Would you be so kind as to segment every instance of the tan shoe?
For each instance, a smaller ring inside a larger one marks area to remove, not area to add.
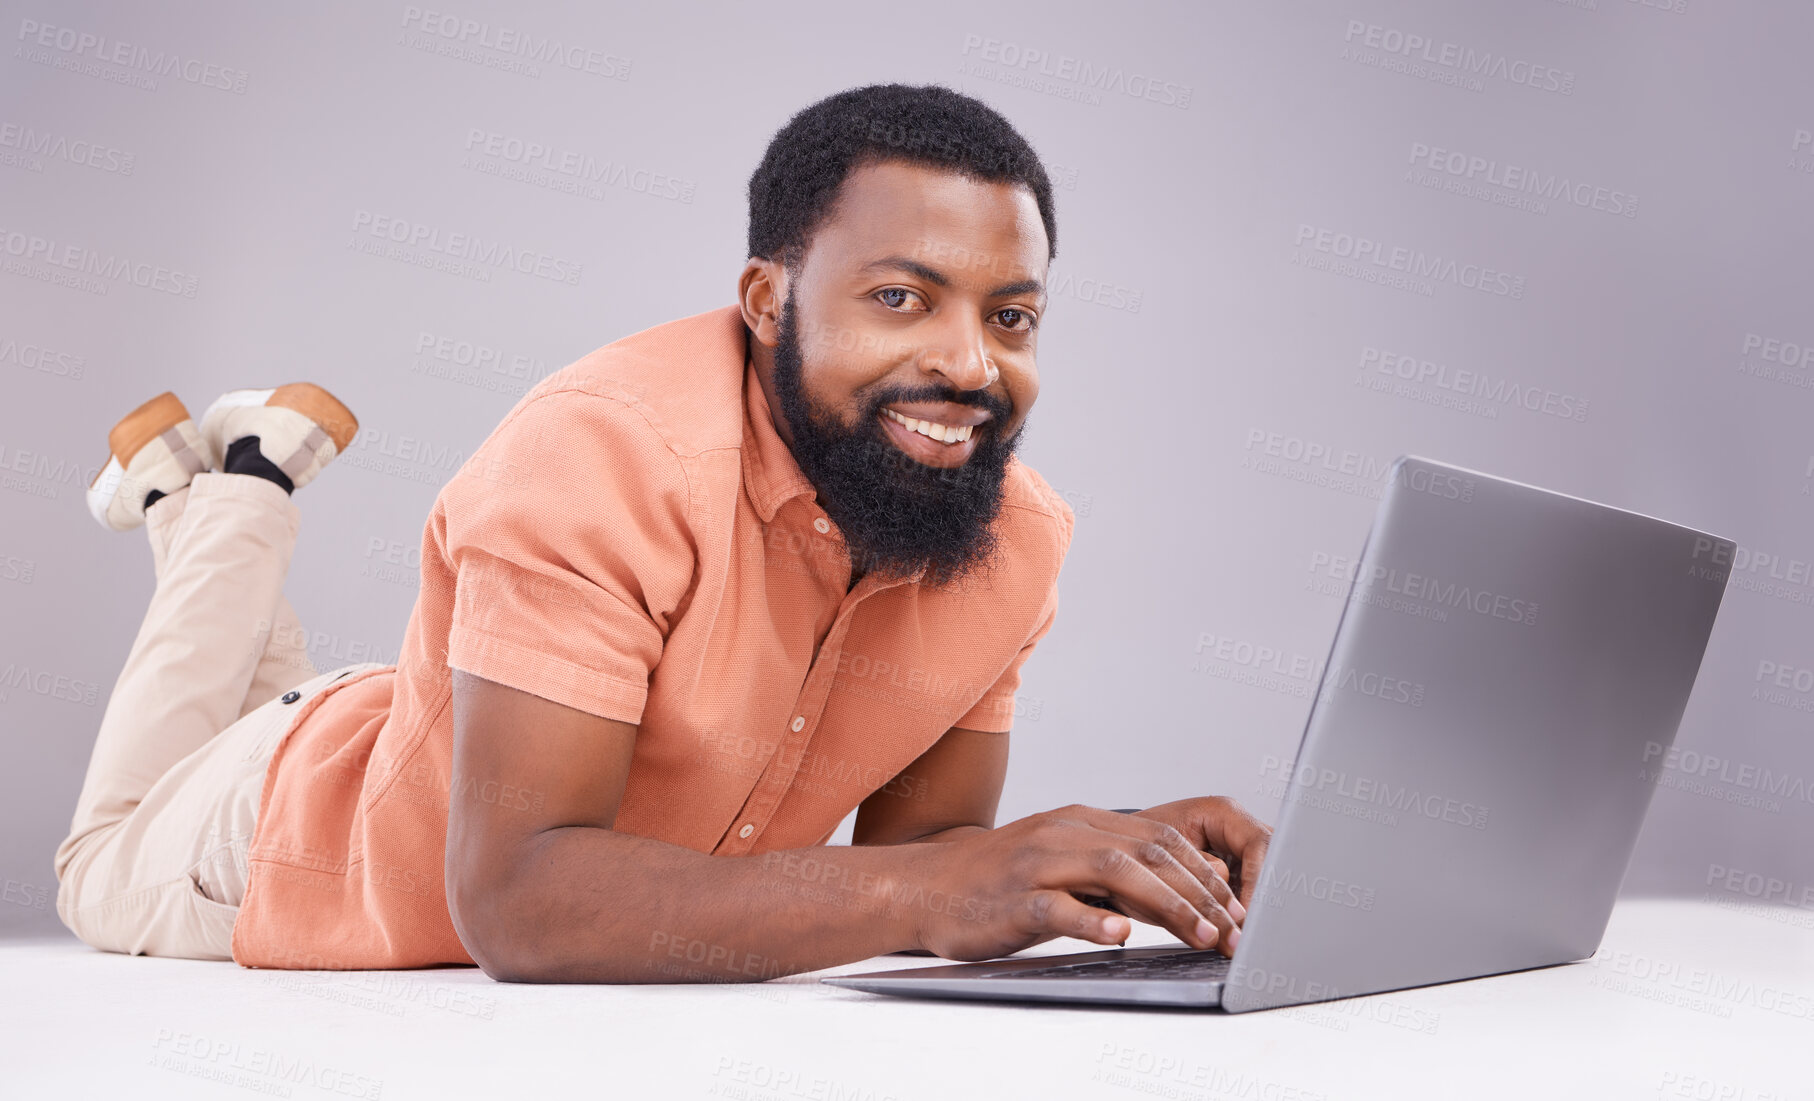
[[[224,464],[230,444],[246,436],[256,436],[260,453],[289,477],[295,489],[307,484],[352,441],[359,425],[353,413],[323,387],[303,381],[267,389],[241,389],[227,392],[210,405],[200,423],[200,434]]]
[[[168,495],[189,484],[194,475],[215,466],[214,454],[182,402],[167,390],[127,414],[108,432],[110,458],[86,492],[90,513],[104,526],[114,530],[129,530],[145,523],[145,497],[154,489]]]

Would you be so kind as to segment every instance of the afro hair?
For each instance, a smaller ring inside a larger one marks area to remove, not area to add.
[[[1035,198],[1048,237],[1048,260],[1056,256],[1056,227],[1051,184],[1046,170],[1030,145],[1003,116],[981,101],[940,85],[873,84],[836,93],[800,110],[775,135],[749,181],[749,257],[784,259],[801,254],[834,204],[844,180],[854,168],[891,160],[944,169],[987,182],[1003,182],[1027,186]]]

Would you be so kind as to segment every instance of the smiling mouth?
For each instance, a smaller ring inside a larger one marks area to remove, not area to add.
[[[955,444],[967,441],[980,426],[950,426],[905,416],[887,408],[882,408],[882,413],[911,431],[943,444]]]

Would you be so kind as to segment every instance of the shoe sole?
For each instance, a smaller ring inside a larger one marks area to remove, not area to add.
[[[190,416],[185,406],[172,392],[166,391],[147,401],[124,416],[109,432],[108,441],[110,456],[123,470],[144,446]],[[100,482],[102,474],[98,473],[90,486],[91,490]]]
[[[293,409],[308,417],[320,426],[334,444],[336,454],[343,454],[357,432],[358,422],[352,411],[325,389],[313,383],[302,382],[282,385],[275,388],[264,404]]]
[[[358,422],[352,411],[325,389],[315,384],[303,382],[262,389],[252,388],[229,391],[213,402],[198,423],[207,425],[217,409],[238,406],[257,406],[289,408],[301,413],[315,423],[335,445],[336,454],[343,453],[356,434]]]
[[[167,390],[139,406],[122,418],[109,432],[109,458],[90,484],[85,494],[88,511],[103,526],[113,530],[125,530],[138,525],[129,521],[123,528],[110,519],[115,500],[125,482],[125,470],[146,446],[162,437],[173,456],[192,476],[209,468],[209,458],[192,450],[187,440],[176,429],[186,421],[194,423],[185,405]]]

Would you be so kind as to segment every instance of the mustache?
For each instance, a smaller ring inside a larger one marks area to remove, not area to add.
[[[915,389],[898,387],[872,397],[866,404],[866,412],[872,416],[880,412],[883,407],[897,403],[922,402],[944,402],[981,407],[991,413],[996,424],[1006,421],[1012,413],[1012,404],[997,395],[981,390],[965,391],[935,386]]]

